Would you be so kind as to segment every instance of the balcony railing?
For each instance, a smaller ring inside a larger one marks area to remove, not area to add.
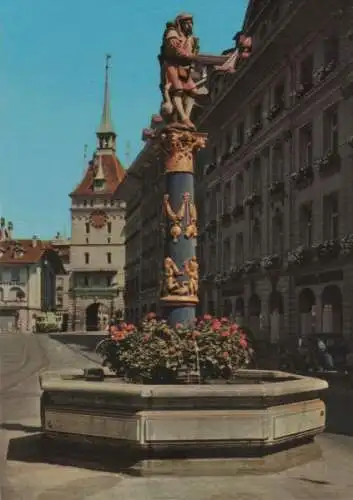
[[[27,284],[23,281],[21,280],[0,280],[0,286],[24,286]]]

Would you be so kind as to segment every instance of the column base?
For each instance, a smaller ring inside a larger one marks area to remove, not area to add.
[[[172,295],[168,295],[161,298],[160,299],[161,303],[165,305],[172,306],[172,305],[179,306],[177,305],[185,306],[191,304],[189,305],[194,305],[199,303],[199,298],[196,296],[184,296]]]

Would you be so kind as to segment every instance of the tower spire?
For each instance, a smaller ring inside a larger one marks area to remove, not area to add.
[[[102,115],[100,125],[97,132],[98,142],[98,150],[115,150],[116,142],[116,134],[113,125],[111,115],[111,106],[109,78],[110,63],[111,55],[106,54],[105,76],[104,97]]]

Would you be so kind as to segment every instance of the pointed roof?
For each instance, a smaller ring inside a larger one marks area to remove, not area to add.
[[[126,174],[124,169],[117,157],[113,154],[108,153],[99,155],[101,164],[97,166],[95,160],[90,161],[87,169],[82,180],[70,195],[71,196],[91,196],[96,195],[94,188],[94,181],[98,172],[101,177],[102,174],[105,181],[104,189],[100,190],[100,194],[112,195],[123,180]]]
[[[109,68],[110,70],[109,62],[111,58],[111,55],[106,55],[105,78],[104,96],[103,107],[102,115],[100,125],[97,131],[97,135],[103,135],[107,134],[112,135],[116,135],[115,133],[113,124],[111,116],[111,101],[110,97],[109,74]]]

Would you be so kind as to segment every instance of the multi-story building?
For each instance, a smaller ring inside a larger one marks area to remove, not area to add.
[[[109,69],[107,63],[103,110],[101,123],[97,133],[97,148],[81,181],[71,194],[71,221],[70,264],[69,314],[68,329],[73,330],[95,330],[102,328],[112,314],[124,314],[124,303],[123,299],[125,255],[124,236],[125,202],[111,197],[125,176],[125,172],[116,154],[116,136],[111,118],[108,73]]]
[[[128,170],[128,174],[116,192],[116,197],[123,197],[127,203],[125,230],[126,260],[125,269],[125,310],[127,319],[131,321],[137,321],[148,311],[159,312],[160,268],[163,257],[163,229],[161,225],[163,220],[162,207],[164,180],[162,165],[151,150],[150,145],[146,145]]]
[[[314,331],[351,333],[353,325],[352,303],[353,283],[353,266],[350,260],[353,200],[351,192],[352,174],[353,47],[351,31],[353,12],[346,1],[319,3],[308,0],[295,2],[250,2],[244,24],[244,31],[253,38],[253,55],[234,75],[211,74],[212,102],[199,119],[199,128],[209,133],[208,149],[203,154],[197,181],[201,221],[201,239],[199,250],[203,280],[202,304],[205,310],[222,314],[231,314],[250,324],[255,333],[274,342],[286,332],[304,335]]]
[[[352,300],[353,296],[353,264],[350,258],[353,231],[352,162],[353,61],[352,8],[347,0],[318,2],[314,0],[284,1],[269,0],[265,2],[250,1],[242,30],[254,40],[251,58],[240,63],[235,74],[209,73],[211,102],[198,117],[198,129],[208,133],[208,147],[198,155],[196,182],[199,212],[200,234],[198,253],[202,277],[201,290],[201,308],[203,312],[230,315],[250,325],[256,335],[274,342],[287,333],[304,335],[316,331],[344,332],[349,335],[353,328]],[[134,212],[132,200],[137,200],[137,192],[144,199],[140,182],[135,177],[141,175],[157,190],[157,185],[148,172],[157,165],[147,144],[132,166],[131,176],[127,176],[128,189],[126,231],[134,235],[127,243],[127,272],[132,281],[127,284],[128,309],[141,300],[141,262],[137,268],[139,247],[141,258],[145,249],[142,237],[143,224],[138,222],[138,206]],[[156,192],[153,201],[158,218],[161,211],[161,194]],[[155,255],[162,250],[155,237]],[[156,286],[150,293],[156,298],[159,290]],[[156,218],[150,225],[158,226]]]
[[[65,273],[57,276],[56,281],[56,293],[57,315],[61,317],[60,324],[62,330],[66,331],[68,327],[69,294],[70,282],[70,250],[71,238],[63,237],[60,233],[56,233],[55,238],[50,241],[51,246],[56,250],[62,262]]]
[[[45,242],[34,237],[28,240],[22,239],[12,239],[12,225],[10,231],[0,230],[0,331],[30,331],[35,323],[35,319],[39,314],[56,311],[56,277],[65,273],[62,262],[56,251]]]

